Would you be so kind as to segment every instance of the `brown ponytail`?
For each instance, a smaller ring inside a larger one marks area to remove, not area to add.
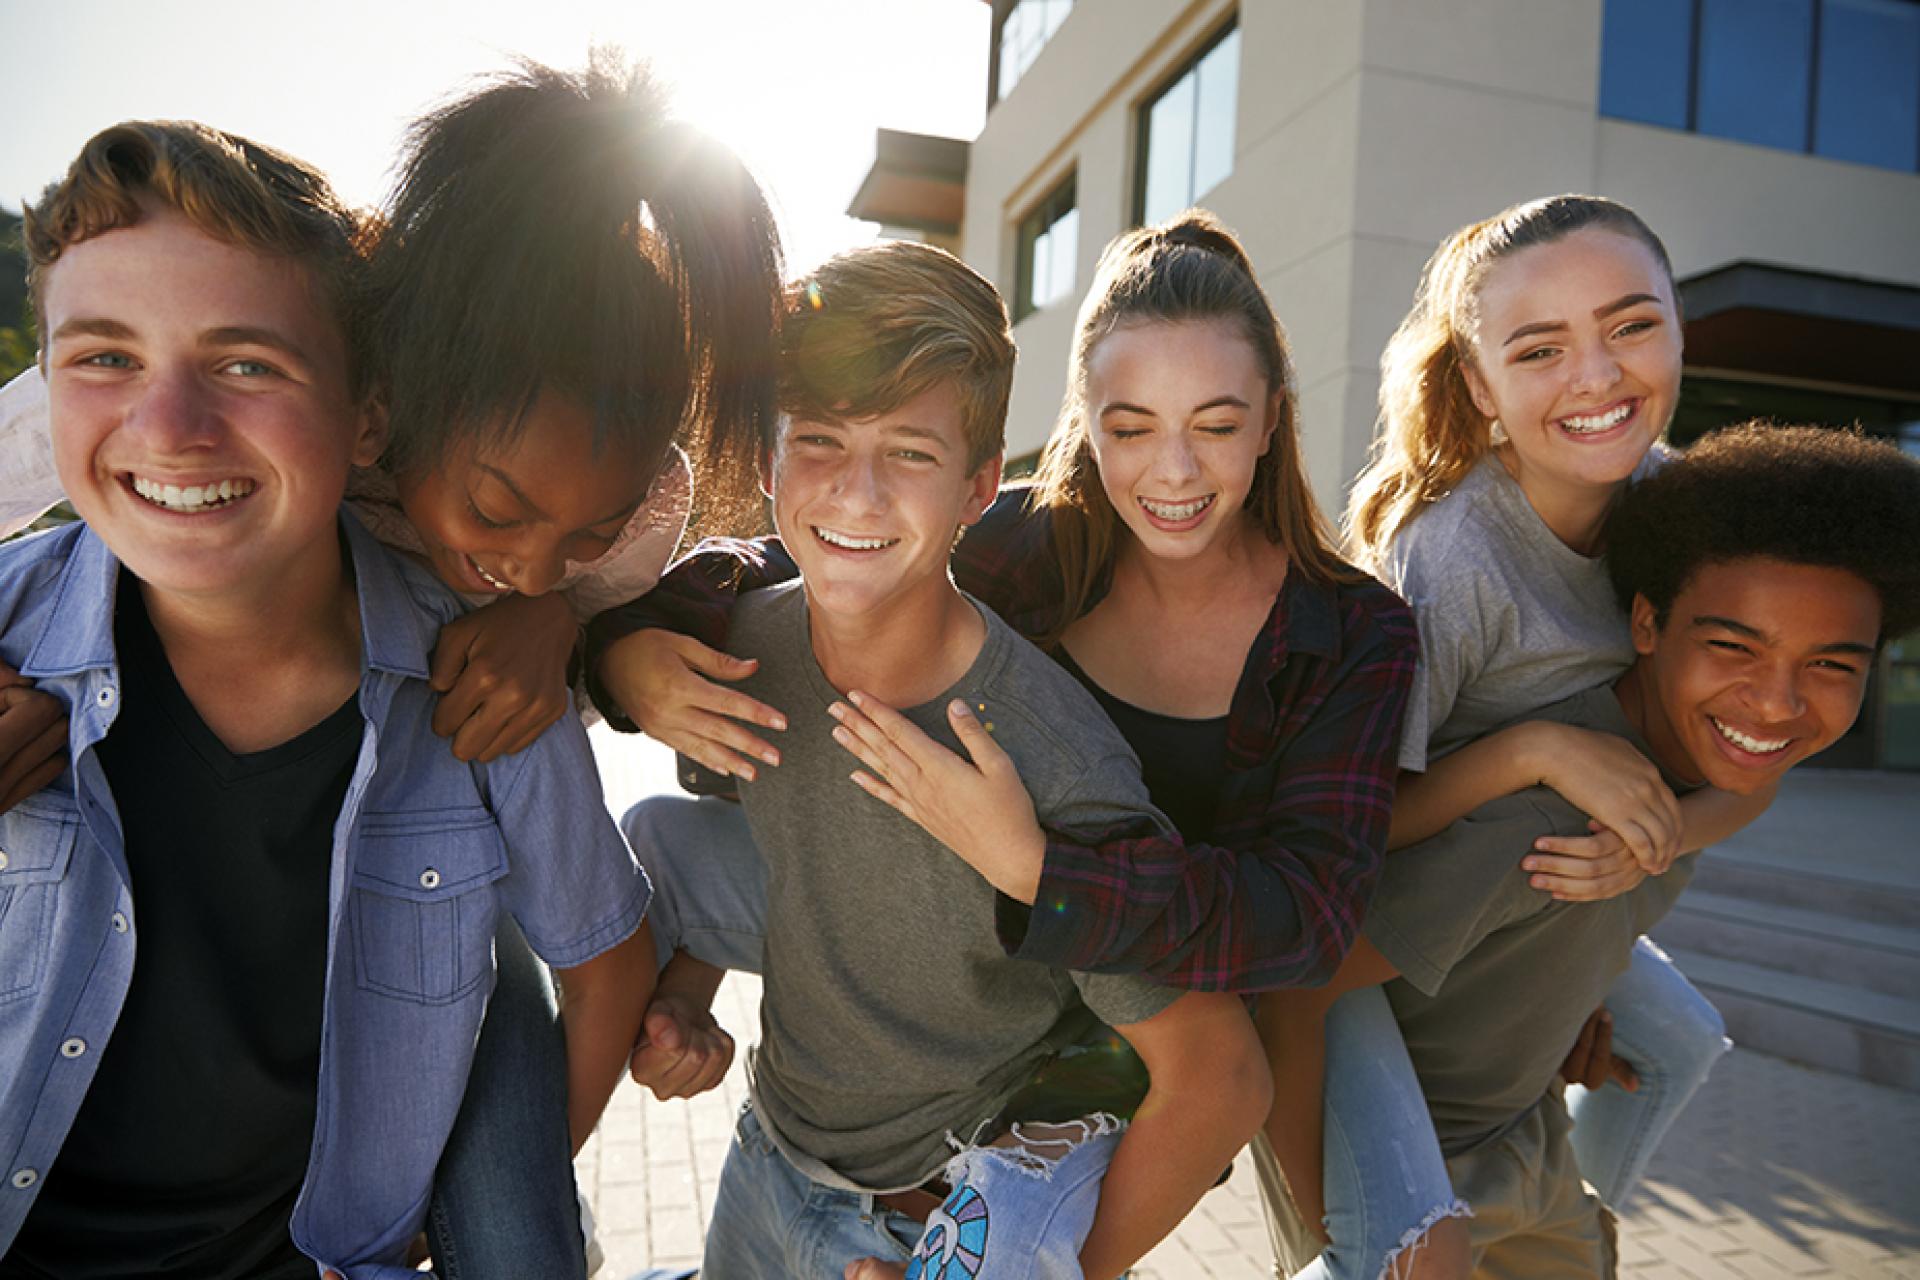
[[[628,66],[612,51],[596,50],[585,70],[566,73],[528,61],[416,121],[410,131],[390,212],[373,256],[375,357],[388,393],[392,431],[385,465],[397,472],[434,464],[463,439],[492,444],[515,438],[540,393],[561,394],[590,408],[596,449],[612,446],[660,463],[676,437],[693,458],[705,520],[721,523],[753,503],[754,467],[762,432],[773,420],[774,350],[781,278],[778,237],[759,187],[735,156],[668,115],[664,90],[643,66]]]

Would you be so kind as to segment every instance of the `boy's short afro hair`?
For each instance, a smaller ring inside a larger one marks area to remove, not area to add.
[[[1841,569],[1855,574],[1875,588],[1882,605],[1881,640],[1902,634],[1920,624],[1920,461],[1906,456],[1891,442],[1855,431],[1809,426],[1777,426],[1757,421],[1719,430],[1699,440],[1682,457],[1632,488],[1617,506],[1607,526],[1607,565],[1621,607],[1629,609],[1636,594],[1647,597],[1663,627],[1671,604],[1700,566],[1757,557]]]

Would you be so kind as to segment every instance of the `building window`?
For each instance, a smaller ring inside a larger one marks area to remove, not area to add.
[[[1075,177],[1070,176],[1020,222],[1014,315],[1015,321],[1074,292],[1078,220]]]
[[[1607,0],[1604,15],[1599,107],[1603,115],[1910,172],[1920,168],[1920,0]]]
[[[1040,52],[1065,19],[1072,7],[1073,0],[1016,0],[1001,20],[996,37],[996,67],[995,100],[1005,97],[1038,57]]]
[[[1190,206],[1233,172],[1240,35],[1236,24],[1223,31],[1142,108],[1139,128],[1141,149],[1135,214],[1141,224],[1157,223]]]

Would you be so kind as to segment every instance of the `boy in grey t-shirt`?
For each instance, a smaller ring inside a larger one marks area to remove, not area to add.
[[[708,1280],[876,1275],[912,1275],[1114,1276],[1133,1264],[1198,1198],[1264,1117],[1269,1086],[1256,1035],[1237,997],[1160,989],[1137,978],[1073,974],[1006,957],[996,938],[995,914],[1019,910],[955,855],[850,780],[854,759],[833,742],[830,708],[856,690],[901,709],[925,731],[957,749],[945,709],[964,698],[1016,763],[1043,825],[1090,838],[1124,823],[1167,825],[1151,807],[1132,752],[1080,684],[953,585],[946,561],[958,529],[978,518],[995,494],[1013,350],[1004,308],[992,286],[949,254],[900,242],[844,254],[794,289],[783,339],[782,426],[770,452],[774,521],[802,581],[743,596],[732,615],[735,651],[759,663],[743,691],[787,714],[785,761],[738,788],[766,869],[761,1045],[752,1060],[751,1097],[722,1177],[701,1274]],[[1114,1026],[1152,1077],[1131,1126],[1096,1108],[1039,1115],[1008,1106],[1053,1055],[1086,1039],[1099,1018]],[[670,851],[658,879],[684,902],[702,896],[699,883],[673,890],[673,876],[731,878],[690,848]],[[625,826],[657,849],[660,809],[687,803],[664,797],[629,812]]]

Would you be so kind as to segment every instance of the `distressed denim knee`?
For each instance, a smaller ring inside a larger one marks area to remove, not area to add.
[[[908,1266],[907,1280],[1083,1280],[1078,1258],[1097,1210],[1101,1183],[1126,1123],[1105,1114],[1059,1124],[1016,1126],[1002,1144],[970,1146],[956,1155],[944,1170],[951,1192],[929,1219]]]

